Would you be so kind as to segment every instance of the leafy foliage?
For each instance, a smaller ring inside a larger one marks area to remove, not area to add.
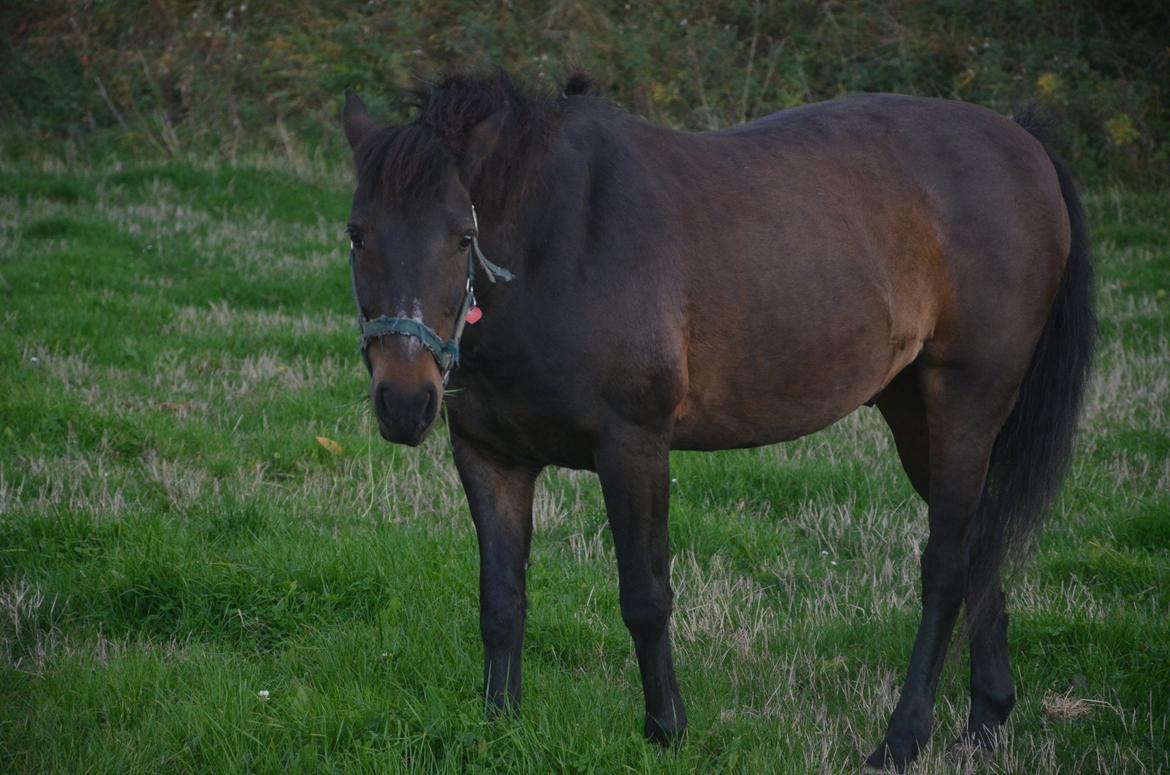
[[[402,118],[398,93],[441,72],[495,63],[550,88],[574,66],[589,70],[612,98],[633,111],[675,126],[700,130],[725,126],[798,104],[858,91],[893,91],[969,100],[1006,111],[1018,100],[1035,98],[1067,116],[1077,169],[1112,178],[1163,176],[1168,170],[1170,51],[1165,45],[1166,16],[1157,3],[1033,0],[933,1],[673,0],[655,3],[513,0],[499,4],[458,0],[349,3],[342,0],[238,3],[180,0],[81,2],[15,0],[0,11],[0,111],[5,117],[5,154],[18,157],[44,151],[38,138],[47,132],[72,144],[171,154],[187,151],[235,156],[246,149],[279,148],[293,159],[317,152],[340,155],[336,118],[343,89],[354,84],[370,96],[380,116]]]

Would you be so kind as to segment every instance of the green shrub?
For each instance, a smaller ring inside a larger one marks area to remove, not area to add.
[[[1156,4],[1117,3],[1107,14],[1092,0],[993,0],[978,4],[949,0],[809,2],[805,0],[672,0],[656,3],[515,0],[493,5],[456,0],[429,2],[218,2],[114,0],[85,6],[63,0],[13,0],[0,13],[0,119],[6,157],[45,152],[39,137],[54,137],[80,147],[167,154],[189,151],[233,157],[241,151],[275,149],[293,159],[340,155],[336,118],[343,89],[353,84],[368,95],[379,114],[391,119],[404,116],[395,99],[402,90],[446,70],[495,64],[550,87],[572,67],[588,69],[617,103],[654,120],[693,130],[727,126],[789,106],[858,91],[892,91],[971,100],[1005,112],[1022,99],[1037,98],[1065,118],[1071,154],[1084,176],[1113,179],[1162,177],[1170,167],[1170,152],[1159,138],[1170,137],[1170,117],[1165,84],[1170,83],[1170,49],[1166,49]]]

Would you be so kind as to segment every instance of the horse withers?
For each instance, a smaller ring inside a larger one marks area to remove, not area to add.
[[[498,73],[452,76],[422,95],[413,122],[379,129],[356,94],[348,92],[342,118],[358,179],[350,222],[352,273],[374,413],[386,440],[416,446],[433,426],[447,392],[453,454],[478,534],[485,695],[489,710],[518,710],[534,483],[545,465],[594,470],[599,476],[618,561],[621,614],[633,638],[645,697],[645,735],[660,742],[677,739],[688,723],[671,658],[668,523],[670,449],[713,450],[770,444],[811,434],[870,402],[888,422],[905,472],[928,506],[930,535],[921,559],[922,615],[900,698],[869,765],[902,768],[928,741],[939,675],[957,616],[964,603],[971,654],[971,706],[964,737],[976,745],[992,746],[1014,703],[1000,572],[1006,550],[1026,544],[1057,492],[1068,463],[1094,341],[1092,270],[1083,214],[1070,174],[1036,137],[1034,124],[959,102],[890,95],[862,95],[791,109],[727,130],[692,134],[658,127],[597,96],[585,76],[572,76],[560,94],[535,94]]]

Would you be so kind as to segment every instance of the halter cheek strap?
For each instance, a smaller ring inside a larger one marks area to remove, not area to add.
[[[439,368],[444,386],[452,369],[459,364],[459,344],[466,322],[468,312],[475,306],[474,284],[476,261],[480,264],[490,282],[495,283],[498,279],[508,283],[515,278],[512,273],[488,260],[480,249],[478,241],[478,225],[475,209],[473,205],[472,214],[475,231],[467,255],[467,273],[463,300],[456,318],[455,330],[451,339],[445,341],[432,329],[417,319],[382,315],[370,321],[365,318],[358,298],[356,284],[355,251],[351,245],[349,258],[351,269],[351,285],[358,317],[360,353],[368,370],[370,366],[367,350],[371,341],[387,335],[414,336],[431,352]]]

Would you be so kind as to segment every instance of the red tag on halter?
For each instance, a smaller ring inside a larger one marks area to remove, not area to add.
[[[466,315],[466,321],[469,325],[473,325],[481,319],[483,314],[482,309],[477,306],[473,306],[468,309]]]

